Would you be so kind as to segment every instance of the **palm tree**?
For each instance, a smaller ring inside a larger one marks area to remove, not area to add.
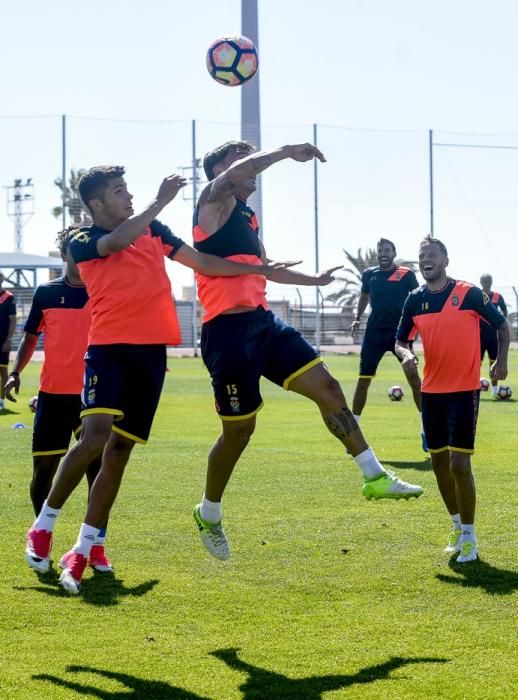
[[[92,223],[90,215],[84,206],[80,197],[78,187],[79,181],[81,177],[86,171],[82,169],[77,170],[71,169],[68,184],[60,177],[55,179],[54,183],[61,191],[62,204],[53,208],[52,213],[54,217],[58,218],[62,216],[65,206],[71,219],[71,223],[80,226],[89,225]]]
[[[339,290],[328,295],[325,299],[339,306],[343,306],[343,312],[356,306],[361,291],[362,277],[363,273],[367,268],[378,265],[377,250],[372,248],[366,248],[363,253],[360,247],[355,256],[344,249],[344,253],[351,267],[347,267],[344,271],[348,276],[336,276],[336,280],[344,284]],[[414,261],[409,261],[401,259],[396,259],[394,264],[407,266],[416,272],[418,264]]]

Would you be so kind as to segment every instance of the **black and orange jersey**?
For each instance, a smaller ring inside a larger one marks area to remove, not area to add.
[[[76,286],[67,281],[65,276],[41,285],[36,289],[29,315],[24,327],[25,332],[35,335],[43,333],[44,360],[40,376],[40,390],[52,394],[80,394],[83,386],[84,368],[84,356],[86,351],[91,318],[89,299],[84,285]]]
[[[181,343],[181,335],[169,278],[165,268],[164,256],[173,258],[184,242],[173,234],[169,228],[155,219],[148,228],[127,248],[102,258],[97,251],[97,240],[110,232],[95,226],[82,228],[70,243],[70,251],[79,269],[82,278],[86,285],[92,306],[92,320],[89,341],[89,345],[124,344],[162,344],[175,345]]]
[[[490,303],[499,311],[506,317],[507,315],[507,307],[505,302],[501,294],[497,292],[490,291],[488,295]],[[485,322],[482,318],[480,323],[481,331],[483,331],[490,328],[486,321]]]
[[[404,302],[410,292],[419,286],[415,274],[409,267],[399,266],[387,271],[381,270],[379,266],[374,266],[363,271],[361,292],[370,296],[371,312],[368,319],[367,324],[369,330],[396,330],[400,319]]]
[[[425,284],[413,291],[405,302],[401,319],[396,336],[401,342],[409,342],[416,330],[422,340],[425,360],[423,371],[422,391],[430,393],[448,393],[478,389],[480,385],[480,344],[479,319],[483,318],[497,329],[505,320],[490,302],[488,297],[477,287],[466,282],[449,279],[445,287],[441,291],[431,292]]]
[[[237,199],[236,204],[228,220],[217,232],[210,236],[198,225],[198,205],[195,209],[193,220],[193,231],[194,247],[201,252],[219,256],[235,262],[259,265],[262,264],[259,240],[259,227],[255,213],[242,201]],[[243,275],[232,277],[209,277],[200,273],[196,273],[199,300],[206,311],[202,321],[206,322],[228,309],[238,306],[246,306],[268,308],[266,300],[266,279],[264,275]]]
[[[6,338],[9,330],[10,322],[10,318],[16,315],[16,305],[14,295],[9,291],[0,289],[0,342]]]

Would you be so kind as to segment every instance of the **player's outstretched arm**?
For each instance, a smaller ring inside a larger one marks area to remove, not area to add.
[[[221,257],[200,252],[185,243],[176,253],[173,260],[207,276],[229,276],[248,275],[252,274],[265,276],[269,279],[273,279],[273,275],[280,271],[299,264],[302,261],[289,261],[281,262],[267,261],[260,265],[256,265],[234,262]]]
[[[20,379],[20,374],[29,362],[35,350],[38,338],[37,335],[25,332],[20,342],[17,352],[13,368],[8,378],[4,388],[5,392],[5,397],[10,401],[17,402],[13,395],[13,391],[18,396],[21,382]]]
[[[187,183],[186,179],[179,175],[171,175],[162,180],[157,196],[149,206],[142,212],[129,218],[108,234],[98,239],[97,246],[97,252],[103,257],[119,251],[127,247],[143,233],[146,228],[161,211],[166,206],[175,198],[178,193]]]
[[[331,283],[336,278],[332,274],[344,266],[340,265],[312,275],[296,271],[286,268],[279,268],[273,271],[269,278],[271,281],[284,284],[289,284],[301,286],[325,286]]]
[[[317,158],[322,162],[326,162],[325,157],[317,147],[308,143],[303,144],[287,145],[267,151],[256,152],[236,161],[207,185],[200,198],[200,204],[207,204],[233,197],[240,189],[243,182],[249,178],[254,177],[276,163],[289,158],[302,163]]]

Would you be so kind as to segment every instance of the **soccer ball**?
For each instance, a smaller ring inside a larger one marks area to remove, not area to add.
[[[210,74],[215,81],[227,86],[236,86],[244,84],[254,76],[258,68],[258,57],[256,47],[251,40],[244,36],[236,35],[216,39],[209,47],[206,57],[206,65]]]
[[[397,386],[392,386],[388,391],[388,396],[391,401],[401,401],[404,395],[403,389],[399,386],[395,385]]]
[[[34,396],[29,400],[28,405],[31,412],[35,413],[37,409],[38,397]]]
[[[504,385],[500,385],[497,389],[496,395],[499,399],[504,400],[509,399],[512,395],[512,390],[510,386]]]
[[[481,377],[483,378],[480,378],[480,390],[483,391],[488,391],[490,384],[489,380],[485,378]]]

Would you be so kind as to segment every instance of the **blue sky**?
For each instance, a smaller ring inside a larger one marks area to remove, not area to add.
[[[518,146],[518,103],[515,85],[518,68],[518,5],[510,0],[383,0],[323,0],[308,7],[294,0],[259,0],[259,53],[264,147],[311,139],[313,122],[319,123],[318,140],[329,161],[319,169],[321,268],[344,261],[342,250],[370,246],[382,235],[394,239],[402,256],[415,259],[419,237],[429,231],[427,129],[434,128],[438,142]],[[86,167],[105,162],[124,163],[137,206],[151,199],[162,177],[191,161],[190,120],[197,119],[198,155],[239,132],[239,88],[225,88],[212,81],[205,70],[205,49],[215,37],[240,31],[240,0],[181,2],[174,0],[149,0],[145,3],[49,0],[46,4],[29,0],[4,12],[0,55],[3,97],[0,108],[0,185],[10,185],[15,177],[33,177],[37,212],[23,231],[26,252],[47,253],[60,224],[48,212],[59,201],[52,180],[61,173],[59,115],[68,114],[68,167]],[[492,271],[496,284],[509,298],[516,283],[518,150],[435,148],[436,199],[435,232],[449,246],[452,275],[475,281],[483,271]],[[266,248],[273,258],[303,257],[303,270],[314,270],[312,166],[285,162],[263,176],[263,220]],[[179,199],[161,217],[186,239],[190,240],[190,204]],[[13,250],[13,223],[0,206],[0,250]],[[173,264],[171,271],[176,292],[191,280],[190,273]],[[273,288],[270,296],[295,298],[294,290]]]

